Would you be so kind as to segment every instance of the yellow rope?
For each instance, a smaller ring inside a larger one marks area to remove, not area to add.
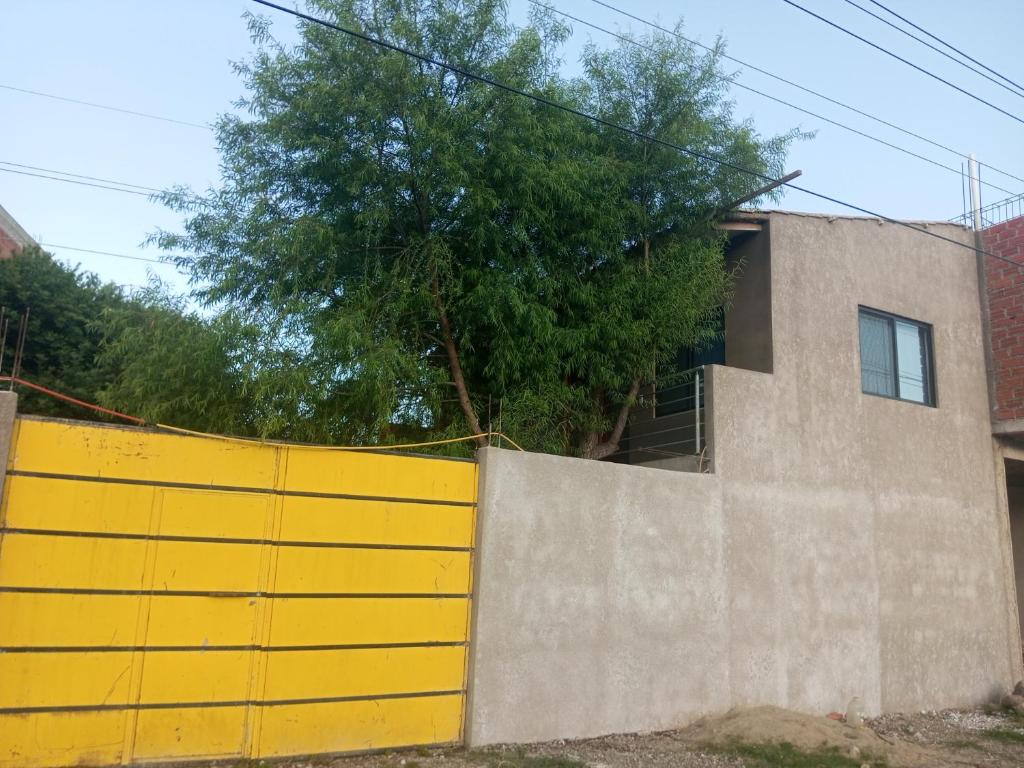
[[[425,447],[449,444],[493,436],[500,437],[508,442],[521,452],[525,450],[509,437],[499,432],[485,432],[462,437],[414,443],[372,446],[328,446],[275,442],[257,438],[234,437],[225,435],[202,432],[158,423],[156,427],[173,432],[192,436],[250,445],[254,444],[270,446],[281,446],[292,448],[322,450],[357,451],[380,450],[392,450]]]

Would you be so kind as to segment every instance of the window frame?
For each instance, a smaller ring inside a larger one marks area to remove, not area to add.
[[[861,393],[865,395],[914,404],[938,409],[937,388],[934,343],[934,326],[930,323],[913,319],[908,317],[858,304],[857,320],[858,334],[858,356],[861,366]],[[861,331],[860,320],[862,313],[886,321],[891,340],[894,378],[894,395],[865,391],[863,383],[863,362],[861,351],[860,335]],[[899,354],[896,327],[898,321],[914,326],[919,330],[925,330],[922,347],[925,358],[924,371],[924,392],[925,398],[923,402],[900,396],[900,379]]]

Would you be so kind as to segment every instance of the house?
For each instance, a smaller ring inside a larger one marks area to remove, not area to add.
[[[951,222],[890,222],[869,218],[773,211],[736,214],[723,224],[729,236],[728,261],[736,270],[735,299],[724,313],[724,341],[687,382],[674,381],[636,411],[622,453],[603,463],[484,449],[481,467],[480,534],[468,738],[471,744],[535,740],[672,727],[738,705],[772,704],[814,713],[842,710],[857,696],[869,714],[978,705],[1008,690],[1023,674],[1017,594],[1024,597],[1024,525],[1016,526],[1018,548],[1011,548],[1010,510],[1024,509],[1024,451],[1016,440],[1024,412],[1024,384],[1019,377],[1024,350],[1003,340],[1007,322],[1024,334],[1024,318],[1004,309],[1005,297],[992,301],[993,321],[1000,401],[990,404],[983,293],[972,231]]]
[[[988,226],[981,232],[984,249],[993,256],[986,258],[987,299],[991,342],[990,379],[993,431],[997,441],[997,452],[1004,455],[1006,483],[1019,618],[1021,631],[1024,635],[1024,195],[997,203],[982,212]]]
[[[27,246],[38,245],[35,241],[1,205],[0,207],[0,259],[12,258],[19,251]]]

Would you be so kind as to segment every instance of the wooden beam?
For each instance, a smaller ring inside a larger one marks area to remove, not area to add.
[[[757,232],[762,230],[762,224],[757,222],[749,221],[725,220],[715,224],[716,229],[733,232]]]

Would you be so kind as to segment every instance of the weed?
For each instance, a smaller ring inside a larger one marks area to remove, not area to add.
[[[582,762],[565,758],[539,757],[526,755],[522,749],[518,749],[512,752],[477,752],[472,755],[486,761],[488,768],[586,768],[586,764]]]
[[[996,728],[980,732],[986,737],[995,740],[1007,743],[1024,744],[1024,735],[1021,731],[1004,728]]]
[[[876,768],[884,768],[886,762],[878,760],[871,760],[863,756],[855,758],[842,753],[838,748],[834,747],[810,751],[803,751],[789,743],[773,744],[754,744],[737,743],[724,747],[716,747],[715,749],[741,757],[750,768],[859,768],[866,763]]]
[[[984,748],[974,740],[954,740],[946,742],[946,745],[955,749],[972,749],[981,750]]]

